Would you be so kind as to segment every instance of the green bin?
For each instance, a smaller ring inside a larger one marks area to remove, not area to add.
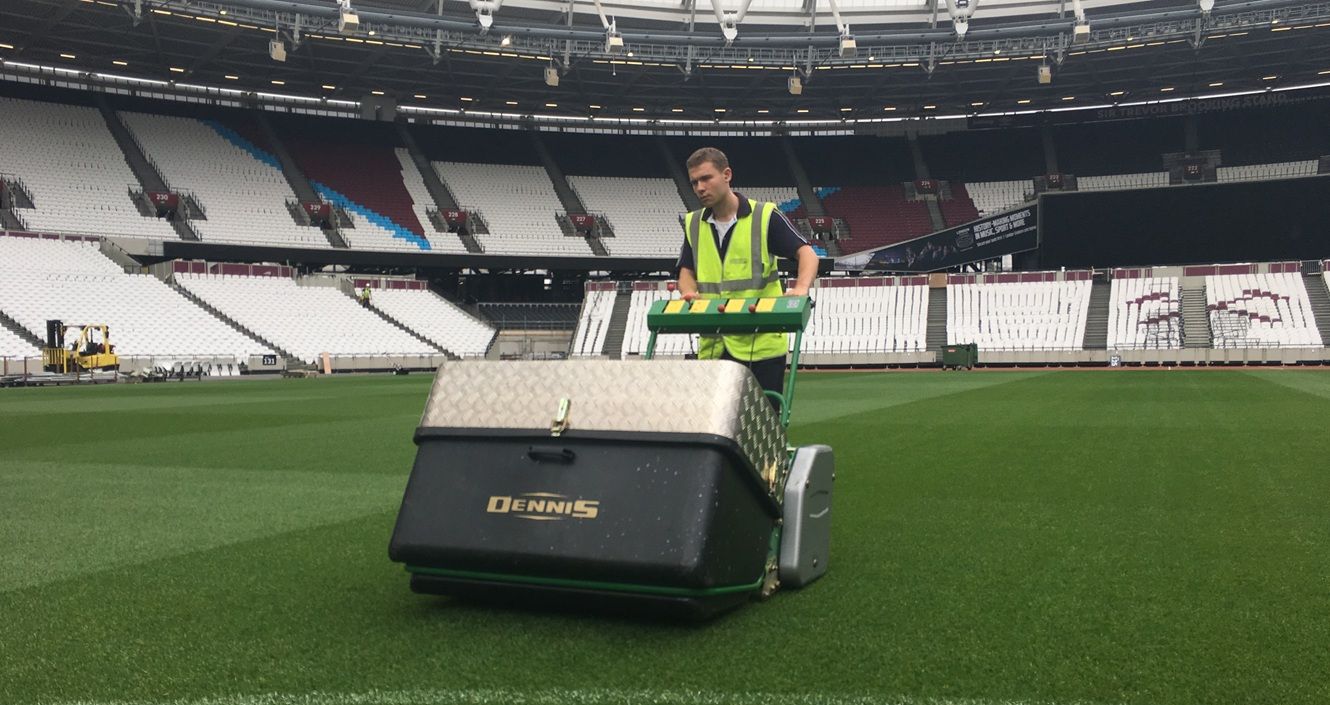
[[[947,369],[972,369],[978,361],[978,348],[976,343],[967,343],[965,344],[950,344],[943,347],[942,352],[942,368]]]

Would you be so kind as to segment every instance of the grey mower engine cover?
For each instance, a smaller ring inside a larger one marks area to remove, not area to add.
[[[673,360],[639,361],[576,360],[572,361],[450,361],[439,368],[416,438],[418,450],[390,545],[390,558],[406,565],[418,592],[473,595],[558,593],[598,601],[617,599],[666,603],[702,617],[744,601],[770,583],[779,564],[780,547],[772,542],[781,532],[790,461],[784,430],[750,370],[734,362]],[[796,569],[790,584],[805,582],[825,566],[824,539],[801,540],[801,553],[818,554],[819,568]],[[813,453],[808,477],[820,478],[821,456]],[[795,522],[820,531],[827,514],[811,522]]]
[[[783,512],[784,517],[779,566],[779,576],[782,586],[798,588],[805,586],[822,576],[828,569],[830,542],[831,502],[834,477],[834,458],[832,448],[823,444],[797,448],[785,488]]]

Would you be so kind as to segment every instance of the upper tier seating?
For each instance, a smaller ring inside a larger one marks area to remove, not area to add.
[[[940,200],[939,205],[946,226],[951,227],[959,225],[978,219],[980,214],[976,204],[972,199],[965,184],[958,182],[950,182],[951,198]]]
[[[221,321],[160,280],[150,275],[131,275],[101,254],[95,243],[66,242],[15,237],[0,237],[0,309],[37,337],[45,339],[45,321],[58,318],[68,325],[107,324],[116,353],[126,356],[193,357],[232,356],[239,358],[271,352]]]
[[[922,201],[907,201],[903,185],[895,184],[887,186],[842,188],[822,199],[827,213],[848,221],[851,237],[838,242],[842,252],[847,254],[892,244],[928,234],[933,228],[927,204]]]
[[[1248,166],[1220,167],[1216,170],[1218,182],[1224,182],[1260,180],[1313,176],[1317,174],[1318,166],[1318,160],[1304,160],[1299,161],[1265,164],[1259,164]]]
[[[1182,344],[1181,298],[1179,280],[1175,277],[1155,278],[1115,278],[1111,283],[1107,349],[1163,349],[1180,348]]]
[[[0,173],[13,175],[22,181],[30,193],[35,208],[16,211],[32,231],[133,235],[161,239],[179,239],[167,221],[141,215],[128,193],[141,188],[99,111],[88,107],[0,98]]]
[[[1303,277],[1297,273],[1257,274],[1208,276],[1206,280],[1207,308],[1210,320],[1214,347],[1321,346],[1323,342],[1311,309]]]
[[[1021,180],[965,183],[965,189],[973,201],[980,216],[1001,212],[1021,205],[1025,202],[1026,194],[1033,193],[1033,184],[1030,179]]]
[[[788,214],[801,206],[801,201],[797,188],[793,186],[781,187],[763,187],[753,186],[745,187],[735,186],[734,190],[740,193],[747,198],[764,202],[772,202],[777,204],[778,208],[784,205],[781,211]],[[675,202],[679,200],[676,192]],[[681,211],[683,206],[679,206]]]
[[[495,335],[494,328],[466,313],[447,300],[428,290],[392,289],[374,289],[371,296],[371,305],[441,348],[461,357],[476,357],[484,355]]]
[[[924,285],[833,287],[824,285],[812,292],[817,303],[804,339],[804,352],[815,353],[913,352],[924,350],[927,324],[928,287]]]
[[[396,155],[401,168],[403,184],[412,200],[412,210],[421,224],[433,252],[466,253],[466,247],[454,233],[436,231],[429,218],[428,211],[435,206],[423,178],[412,159],[408,150],[404,148],[396,148]]]
[[[1077,188],[1081,191],[1093,191],[1161,187],[1169,185],[1169,175],[1167,171],[1099,176],[1077,176]]]
[[[676,256],[682,243],[683,233],[679,218],[685,209],[674,182],[670,179],[597,177],[593,176],[568,176],[570,184],[588,210],[605,214],[614,231],[614,236],[603,241],[612,256]]]
[[[311,184],[325,200],[338,204],[350,215],[355,227],[341,229],[342,236],[352,248],[362,249],[423,251],[432,249],[422,224],[416,215],[411,197],[404,185],[404,169],[395,152],[396,145],[388,124],[348,121],[340,125],[288,118],[273,120],[289,153]]]
[[[436,354],[436,350],[365,308],[335,287],[316,285],[301,286],[289,278],[176,274],[177,282],[222,313],[305,362],[313,363],[325,352],[335,355]]]
[[[482,303],[478,305],[479,313],[492,325],[501,330],[511,329],[540,330],[574,330],[577,324],[579,313],[579,305],[570,303]]]
[[[564,210],[544,168],[535,166],[479,164],[450,162],[434,162],[434,168],[464,208],[479,210],[488,224],[489,234],[475,235],[487,254],[541,254],[571,256],[592,256],[593,252],[584,238],[564,235],[555,216]]]
[[[1092,282],[1086,281],[1019,283],[954,284],[948,286],[948,344],[977,343],[981,350],[1076,350],[1082,349]]]
[[[592,290],[587,292],[571,348],[571,355],[577,357],[592,357],[601,355],[608,331],[608,327],[617,293],[613,291]]]
[[[305,247],[328,247],[329,243],[319,227],[297,225],[285,203],[297,199],[276,163],[266,163],[253,153],[243,149],[208,124],[194,119],[129,112],[120,115],[129,129],[157,164],[172,187],[194,192],[206,212],[207,219],[191,221],[193,228],[204,241],[229,241]]]

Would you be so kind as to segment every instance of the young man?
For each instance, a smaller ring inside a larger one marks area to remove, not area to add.
[[[818,259],[812,248],[774,204],[748,200],[730,188],[732,171],[725,153],[711,147],[696,150],[686,162],[690,183],[704,208],[687,214],[684,225],[685,237],[677,267],[680,292],[684,299],[795,296],[806,295],[817,273]],[[783,392],[788,336],[780,333],[699,337],[698,358],[734,360],[749,367],[765,390]],[[795,285],[783,293],[776,262],[777,257],[795,260],[799,266]]]

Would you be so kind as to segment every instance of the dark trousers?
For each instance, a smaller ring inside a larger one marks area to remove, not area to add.
[[[751,370],[763,389],[783,394],[784,390],[786,363],[786,355],[765,360],[751,362],[738,360],[730,355],[727,349],[722,355],[722,359],[738,362]],[[772,404],[773,409],[779,413],[780,405],[775,399],[768,397],[768,401]]]

